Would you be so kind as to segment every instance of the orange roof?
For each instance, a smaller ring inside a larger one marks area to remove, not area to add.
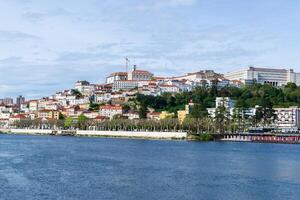
[[[99,120],[103,120],[108,119],[108,118],[104,116],[100,116],[100,115],[96,117],[93,119]]]
[[[110,73],[109,77],[116,76],[127,76],[127,72],[115,72],[111,74]]]
[[[16,115],[11,117],[11,118],[15,118],[22,119],[26,118],[26,116],[22,114],[18,114]]]
[[[103,105],[105,106],[100,106],[100,109],[115,110],[122,110],[122,106],[110,105]]]
[[[134,70],[136,71],[132,71],[132,73],[140,73],[151,74],[151,73],[145,70]]]

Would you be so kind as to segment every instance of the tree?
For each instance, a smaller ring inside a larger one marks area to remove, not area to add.
[[[138,111],[139,115],[139,118],[142,119],[146,119],[147,117],[147,106],[145,104],[141,104]]]
[[[95,111],[99,111],[100,104],[90,102],[89,106],[89,110],[92,111],[97,112]]]
[[[230,121],[230,115],[229,111],[225,106],[225,99],[223,99],[221,105],[217,107],[215,112],[215,116],[214,121],[215,119],[215,125],[219,132],[219,133],[224,134],[229,125]]]
[[[199,104],[193,104],[195,105],[191,108],[190,115],[193,118],[202,118],[207,117],[208,113],[206,108],[203,105]]]
[[[76,96],[77,99],[80,98],[84,97],[83,96],[81,92],[76,89],[72,89],[71,92],[72,95]]]
[[[59,113],[59,120],[65,120],[65,116],[61,113]]]
[[[71,117],[67,117],[64,123],[64,127],[67,128],[71,128],[74,122],[74,119]]]

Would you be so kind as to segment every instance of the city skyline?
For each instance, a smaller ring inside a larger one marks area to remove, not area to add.
[[[203,69],[211,69],[222,73],[251,65],[290,68],[300,71],[300,62],[297,58],[300,49],[296,45],[299,41],[299,15],[300,2],[274,1],[259,2],[261,1],[241,2],[236,0],[226,1],[181,0],[147,1],[100,1],[92,0],[74,3],[70,1],[59,1],[43,2],[32,0],[23,1],[19,0],[6,1],[0,0],[0,15],[3,20],[0,26],[0,68],[3,76],[0,82],[0,97],[22,95],[33,98],[51,94],[63,88],[70,88],[76,80],[88,80],[92,82],[104,82],[106,76],[112,71],[125,71],[125,59],[127,55],[131,60],[131,64],[136,64],[141,68],[152,71],[157,75],[176,75]]]

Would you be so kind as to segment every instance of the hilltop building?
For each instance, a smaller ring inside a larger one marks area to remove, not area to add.
[[[219,74],[214,72],[213,70],[203,70],[196,72],[192,73],[188,73],[185,75],[173,77],[172,76],[171,80],[187,80],[197,82],[201,82],[203,80],[212,80],[222,78],[222,75]]]
[[[106,79],[106,83],[108,84],[112,84],[116,81],[121,81],[128,80],[128,73],[126,72],[117,72],[110,74]]]
[[[79,91],[82,94],[86,96],[88,96],[92,94],[94,90],[94,85],[92,85],[87,81],[83,80],[85,81],[77,81],[75,84],[75,89]]]
[[[268,68],[248,67],[248,68],[235,71],[226,73],[224,76],[226,79],[233,80],[239,80],[243,82],[245,84],[250,84],[254,81],[261,84],[270,84],[273,86],[281,86],[285,85],[290,82],[295,84],[299,86],[300,84],[300,73],[296,73],[293,69],[284,69]]]
[[[128,80],[133,81],[150,81],[152,79],[153,75],[153,74],[147,71],[143,70],[138,70],[135,64],[133,67],[133,70],[128,73]]]

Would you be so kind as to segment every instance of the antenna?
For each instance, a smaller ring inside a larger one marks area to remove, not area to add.
[[[125,58],[126,66],[126,72],[128,72],[128,66],[130,61],[129,61],[128,57]]]

